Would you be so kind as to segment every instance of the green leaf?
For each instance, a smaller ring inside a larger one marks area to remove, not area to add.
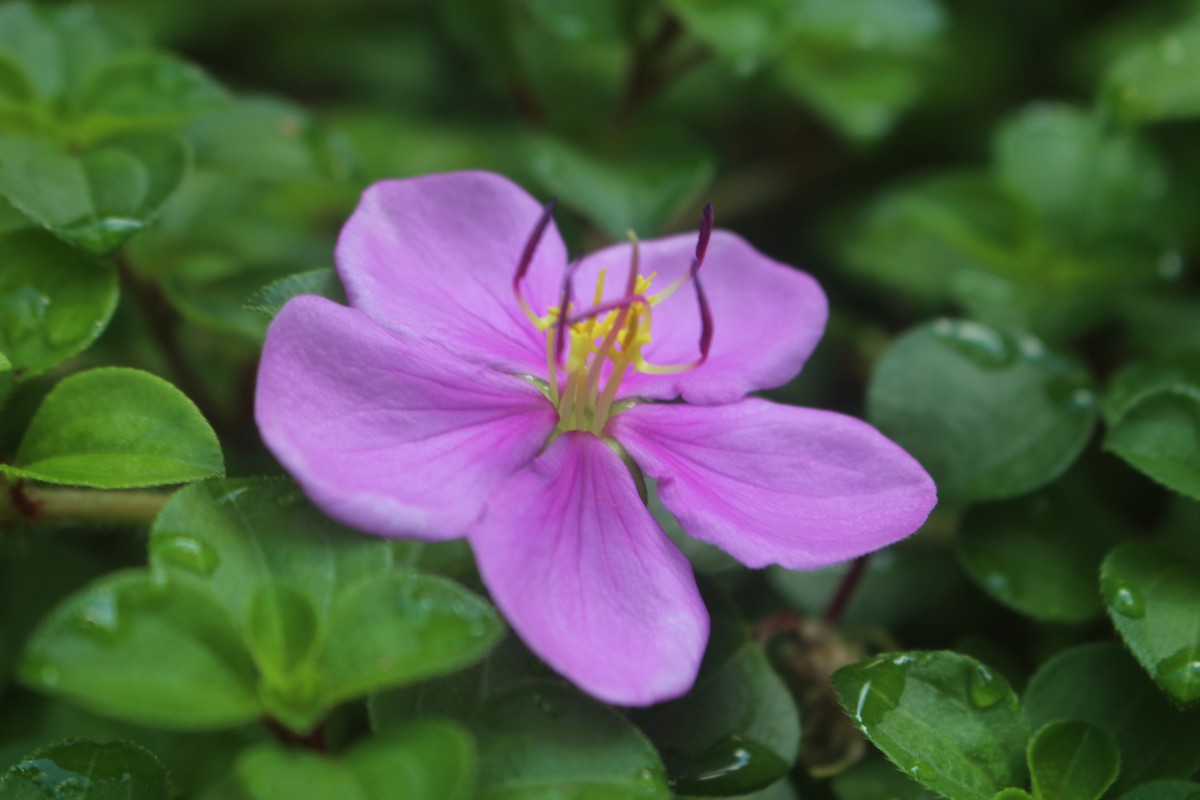
[[[1070,720],[1047,723],[1036,732],[1029,744],[1028,759],[1033,788],[1033,795],[1036,800],[1098,800],[1117,778],[1120,762],[1120,754],[1116,744],[1108,734],[1088,723]]]
[[[632,19],[638,8],[638,0],[563,0],[522,0],[521,4],[534,20],[546,30],[562,38],[575,41],[598,39],[614,39],[626,34],[631,25]]]
[[[344,290],[336,271],[330,267],[298,273],[275,280],[251,296],[243,305],[247,309],[259,313],[272,320],[285,303],[294,297],[307,294],[316,294],[344,304],[346,300]]]
[[[1001,603],[1025,615],[1047,622],[1081,622],[1094,618],[1101,612],[1096,576],[1105,554],[1119,541],[1112,517],[1098,502],[1092,487],[1080,485],[1076,489],[1060,481],[1045,491],[1020,500],[972,507],[962,519],[956,543],[959,558],[968,575],[986,592]]]
[[[952,652],[888,653],[838,670],[831,680],[842,705],[865,735],[903,770],[930,789],[957,800],[989,800],[1001,789],[1023,783],[1025,776],[1023,753],[1027,732],[1018,699],[1004,679],[973,659]]]
[[[116,270],[110,265],[99,263],[41,231],[27,229],[0,234],[0,262],[5,266],[0,272],[0,348],[11,362],[15,377],[25,378],[48,370],[88,347],[104,330],[117,304],[118,290]]]
[[[257,679],[234,622],[206,588],[195,581],[137,571],[118,572],[100,579],[61,603],[29,638],[17,675],[29,687],[68,699],[90,710],[133,723],[176,730],[191,730],[231,726],[249,722],[262,715],[256,694]]]
[[[471,796],[477,769],[475,746],[468,732],[459,725],[445,721],[420,721],[358,744],[345,755],[332,759],[297,750],[286,750],[276,745],[266,745],[246,752],[239,760],[236,771],[242,790],[250,800],[358,800],[464,800]]]
[[[43,141],[0,134],[0,193],[32,220],[74,244],[97,255],[109,254],[150,223],[164,202],[180,184],[187,168],[188,156],[185,144],[176,134],[146,132],[123,134],[96,143],[78,152],[61,150]]]
[[[969,321],[938,320],[918,327],[896,340],[877,362],[868,391],[867,405],[869,421],[915,456],[933,476],[943,501],[965,502],[1012,497],[1037,489],[1060,475],[1078,457],[1089,437],[1096,418],[1096,400],[1089,378],[1078,364],[1048,349],[1038,340],[1026,334],[1009,334]]]
[[[0,779],[0,796],[7,800],[65,800],[70,797],[91,800],[168,800],[171,794],[167,772],[156,756],[139,745],[129,741],[97,742],[78,739],[64,741],[44,747],[11,767]]]
[[[831,784],[838,800],[906,800],[933,800],[937,796],[924,789],[921,785],[878,754],[873,754],[833,778]]]
[[[1119,800],[1194,800],[1200,792],[1200,784],[1187,781],[1154,781],[1142,785],[1120,796]]]
[[[1036,729],[1051,721],[1066,719],[1090,723],[1113,737],[1121,750],[1121,773],[1115,788],[1120,792],[1153,778],[1189,778],[1200,766],[1200,709],[1185,713],[1175,709],[1118,643],[1104,643],[1079,646],[1063,652],[1045,662],[1033,676],[1026,691],[1024,706],[1031,725]]]
[[[1121,118],[1133,122],[1151,122],[1200,116],[1200,89],[1194,79],[1200,62],[1200,13],[1147,41],[1134,44],[1122,52],[1105,76],[1103,97]]]
[[[1200,372],[1193,367],[1163,367],[1135,363],[1115,375],[1105,397],[1105,410],[1109,428],[1104,440],[1104,448],[1115,453],[1140,471],[1173,490],[1200,500]]]
[[[1067,104],[1039,103],[1025,108],[1001,125],[994,144],[994,168],[1001,184],[1053,227],[1057,235],[1095,237],[1128,231],[1142,232],[1161,214],[1161,204],[1166,195],[1167,177],[1166,167],[1147,147],[1128,132],[1108,132],[1097,118]]]
[[[531,681],[493,696],[480,708],[471,725],[480,747],[481,767],[478,800],[574,798],[578,800],[666,800],[672,796],[667,786],[664,769],[652,744],[617,712],[553,681]]]
[[[739,795],[767,787],[786,775],[800,747],[800,717],[790,692],[770,666],[761,647],[749,638],[742,622],[726,617],[716,617],[702,669],[692,690],[682,699],[661,704],[635,718],[662,754],[675,791],[682,794],[713,795]]]
[[[43,401],[29,426],[11,465],[0,464],[0,473],[50,483],[109,488],[127,488],[190,482],[220,475],[225,471],[218,438],[190,400],[166,381],[139,370],[111,367],[85,371],[62,380]]]
[[[665,4],[677,15],[690,33],[710,47],[739,73],[744,75],[752,72],[771,59],[782,49],[791,33],[789,24],[790,4],[784,0],[666,0]]]
[[[674,215],[691,206],[712,180],[715,168],[711,157],[705,152],[678,142],[648,146],[629,159],[599,158],[562,141],[542,137],[529,145],[529,168],[548,192],[586,215],[614,239],[623,240],[629,230],[644,236],[656,235]]]
[[[1101,583],[1109,614],[1115,626],[1134,655],[1159,686],[1178,702],[1185,705],[1200,702],[1200,583],[1197,579],[1200,566],[1154,545],[1139,542],[1125,544],[1112,551],[1105,560],[1101,572]]]

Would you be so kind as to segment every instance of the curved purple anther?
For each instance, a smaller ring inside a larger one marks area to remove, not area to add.
[[[559,313],[555,323],[555,363],[561,363],[561,356],[565,344],[567,320],[567,312],[571,299],[572,292],[573,274],[579,263],[577,260],[568,264],[565,268],[559,304]]]
[[[572,324],[613,311],[629,307],[639,303],[649,306],[649,301],[643,294],[630,294],[623,297],[601,303],[570,317],[568,323]]]
[[[693,262],[690,272],[692,278],[695,278],[705,258],[714,225],[714,210],[711,202],[705,206],[702,212],[697,245]]]
[[[556,200],[552,198],[545,205],[542,213],[531,232],[524,246],[513,280],[513,290],[520,297],[519,285],[528,270],[539,243],[553,216],[556,206]]]
[[[709,355],[713,333],[713,323],[711,311],[704,291],[697,273],[693,278],[701,320],[701,330],[699,343],[700,357],[696,366],[703,364]],[[702,255],[698,260],[702,262]]]

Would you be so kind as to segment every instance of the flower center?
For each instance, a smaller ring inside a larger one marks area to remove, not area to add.
[[[622,381],[630,371],[652,374],[673,374],[696,368],[707,359],[712,337],[711,313],[698,276],[712,230],[713,217],[711,204],[704,209],[695,256],[689,270],[655,294],[649,292],[656,275],[642,276],[639,272],[639,241],[631,234],[631,261],[622,296],[614,300],[604,301],[607,270],[599,271],[590,307],[581,308],[572,300],[573,278],[577,264],[567,265],[559,303],[539,317],[528,304],[521,291],[521,283],[555,207],[552,201],[547,206],[526,244],[513,283],[515,296],[536,330],[545,331],[548,380],[547,395],[559,413],[557,432],[580,430],[602,436],[606,421],[625,407],[615,400]],[[687,363],[662,365],[649,363],[643,356],[643,348],[651,342],[652,309],[689,282],[694,286],[702,324],[698,359]]]

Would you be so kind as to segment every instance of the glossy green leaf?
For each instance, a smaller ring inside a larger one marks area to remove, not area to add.
[[[0,193],[22,212],[52,232],[97,255],[109,254],[152,221],[163,203],[180,184],[187,168],[188,153],[184,142],[175,134],[142,132],[107,138],[78,152],[63,151],[41,140],[0,134]]]
[[[1105,412],[1109,427],[1104,442],[1105,448],[1119,455],[1134,467],[1167,487],[1200,500],[1200,372],[1194,367],[1163,367],[1135,363],[1114,376],[1105,398]]]
[[[1132,122],[1151,122],[1163,120],[1200,117],[1200,90],[1194,78],[1200,65],[1200,14],[1146,41],[1136,43],[1124,50],[1108,70],[1105,81],[1105,98],[1121,117]]]
[[[694,205],[713,178],[715,167],[707,153],[675,142],[658,147],[650,147],[635,158],[618,160],[597,157],[560,140],[540,139],[529,146],[529,167],[548,193],[585,214],[613,238],[622,241],[630,230],[644,237],[653,236],[676,214]]]
[[[171,790],[166,769],[154,754],[137,744],[128,741],[96,742],[74,738],[47,746],[21,760],[0,777],[0,796],[6,800],[160,800],[169,800]]]
[[[344,290],[336,271],[330,267],[298,273],[281,278],[265,286],[245,301],[244,308],[257,312],[270,319],[275,316],[286,302],[294,297],[307,294],[316,294],[341,303],[346,303]]]
[[[1004,679],[973,659],[951,652],[888,653],[838,670],[831,679],[838,698],[859,729],[901,769],[930,789],[957,800],[989,800],[999,790],[1025,782],[1024,746],[1028,735],[1018,699]]]
[[[1104,643],[1079,646],[1063,652],[1042,664],[1029,683],[1024,700],[1025,712],[1035,730],[1052,721],[1063,719],[1087,722],[1104,731],[1116,741],[1121,751],[1121,770],[1115,789],[1121,792],[1148,780],[1160,778],[1186,778],[1200,768],[1200,710],[1183,712],[1175,708],[1118,643]]]
[[[0,234],[0,262],[5,266],[0,272],[0,348],[11,362],[15,377],[24,378],[46,371],[86,348],[103,332],[117,304],[118,291],[116,270],[110,265],[99,263],[41,231],[26,229]]]
[[[44,400],[30,424],[11,465],[0,464],[0,472],[10,476],[28,478],[49,483],[109,488],[126,488],[190,482],[224,474],[224,464],[218,439],[193,403],[169,383],[146,372],[124,368],[99,368],[70,376],[59,383]]]
[[[1064,720],[1046,724],[1035,733],[1029,744],[1028,759],[1035,800],[1098,800],[1115,780],[1119,770],[1120,754],[1116,744],[1107,733],[1083,721]]]
[[[276,745],[267,745],[245,752],[239,760],[236,771],[241,789],[248,800],[390,800],[464,800],[471,796],[477,769],[475,746],[469,733],[459,725],[445,721],[412,722],[400,729],[363,741],[344,755],[333,759],[297,750],[286,750]]]
[[[191,730],[238,725],[260,717],[254,666],[241,641],[236,625],[207,589],[196,581],[138,571],[119,572],[98,580],[60,604],[30,637],[17,673],[24,684],[43,692],[63,697],[91,710],[137,724],[180,730]]]
[[[659,705],[635,718],[662,755],[676,793],[710,796],[743,794],[769,786],[787,774],[800,747],[800,717],[789,690],[772,669],[760,645],[750,640],[742,623],[727,616],[713,619],[709,645],[696,683],[684,698]]]
[[[1194,800],[1200,793],[1200,784],[1188,781],[1154,781],[1143,784],[1120,796],[1119,800]]]
[[[1096,617],[1101,611],[1096,578],[1101,560],[1119,539],[1111,514],[1098,502],[1090,486],[1071,487],[1060,481],[1049,489],[1019,500],[974,506],[963,517],[956,543],[960,562],[975,582],[996,600],[1025,615],[1048,622],[1080,622]]]
[[[477,797],[481,800],[551,800],[558,797],[574,800],[668,800],[672,795],[666,784],[665,771],[653,746],[639,731],[614,710],[555,682],[536,681],[513,687],[488,699],[471,723],[480,748],[481,768]]]
[[[1101,584],[1110,617],[1133,654],[1159,686],[1178,702],[1186,705],[1200,701],[1200,579],[1200,565],[1153,545],[1139,542],[1126,544],[1117,548],[1105,559],[1101,572]]]
[[[974,322],[940,320],[917,327],[894,342],[877,363],[868,390],[867,404],[869,421],[915,456],[935,478],[942,501],[959,502],[1008,498],[1031,491],[1055,479],[1078,457],[1089,437],[1096,418],[1096,398],[1086,372],[1076,363],[1046,348],[1039,340],[1024,334],[1008,334]]]
[[[911,777],[877,754],[872,754],[833,778],[831,784],[838,800],[880,800],[884,798],[891,800],[934,800],[937,796],[927,790]]]
[[[1038,103],[1025,108],[1001,125],[995,141],[994,168],[1001,184],[1054,227],[1057,234],[1096,236],[1146,228],[1160,210],[1167,186],[1166,169],[1160,159],[1130,133],[1108,132],[1099,119],[1067,104]]]

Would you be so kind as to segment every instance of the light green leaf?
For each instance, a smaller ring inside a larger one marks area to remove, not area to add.
[[[942,501],[963,502],[1014,497],[1036,489],[1057,477],[1078,457],[1089,437],[1096,418],[1096,399],[1088,375],[1078,364],[1046,348],[1040,341],[1026,334],[1009,334],[969,321],[940,320],[917,327],[897,340],[877,362],[868,391],[867,405],[869,421],[915,456],[935,478]]]
[[[477,767],[475,746],[468,732],[459,725],[445,721],[421,721],[360,743],[343,756],[332,759],[296,750],[286,750],[276,745],[267,745],[247,751],[239,760],[236,771],[242,791],[248,800],[335,800],[464,800],[471,796]]]
[[[187,168],[188,156],[185,144],[176,134],[143,132],[126,134],[102,140],[78,152],[65,152],[44,141],[0,134],[0,193],[22,212],[47,229],[94,254],[106,256],[151,222],[164,202],[179,185]]]
[[[791,14],[790,5],[786,0],[666,0],[666,4],[681,20],[689,33],[712,48],[740,74],[749,74],[776,56],[786,43],[791,33],[788,23]]]
[[[498,694],[486,702],[471,723],[480,747],[481,767],[478,800],[526,800],[562,798],[581,800],[668,800],[672,795],[665,780],[665,771],[654,748],[639,731],[614,710],[555,682],[533,681]]]
[[[1040,728],[1029,743],[1028,758],[1035,800],[1098,800],[1115,780],[1119,770],[1120,754],[1116,744],[1108,734],[1088,723],[1071,720],[1063,720],[1049,723]]]
[[[255,720],[262,714],[256,694],[257,678],[233,621],[202,584],[176,576],[167,579],[140,570],[115,573],[100,579],[64,601],[29,638],[17,675],[29,688],[66,698],[90,710],[141,725],[178,730],[194,730],[237,725]]]
[[[1159,686],[1178,702],[1185,705],[1200,702],[1200,579],[1200,565],[1149,544],[1137,542],[1122,545],[1107,556],[1101,570],[1101,583],[1109,614],[1115,626],[1134,655]]]
[[[1030,680],[1024,700],[1025,711],[1031,725],[1036,729],[1051,721],[1065,719],[1087,722],[1108,733],[1117,743],[1121,752],[1121,772],[1115,788],[1121,792],[1153,778],[1189,778],[1200,766],[1200,709],[1186,713],[1176,710],[1118,643],[1080,645],[1065,651],[1045,662]]]
[[[1125,50],[1111,66],[1105,78],[1104,97],[1118,115],[1131,122],[1151,122],[1200,116],[1200,88],[1195,79],[1200,63],[1200,13],[1145,42],[1138,43]]]
[[[990,800],[997,791],[1025,782],[1023,751],[1028,734],[1018,700],[1004,679],[973,659],[951,652],[888,653],[838,670],[831,679],[842,706],[866,736],[903,770],[930,789],[957,800]]]
[[[117,304],[118,291],[116,270],[110,265],[99,263],[41,231],[27,229],[0,234],[0,346],[11,363],[15,378],[25,378],[48,370],[88,347],[104,330]]]
[[[168,800],[171,794],[167,772],[156,756],[141,746],[129,741],[96,742],[79,739],[72,739],[49,745],[28,756],[10,768],[0,779],[0,796],[7,800],[66,800],[71,797],[83,800]]]
[[[739,795],[770,786],[787,774],[800,747],[800,716],[788,689],[772,669],[761,647],[749,638],[742,622],[726,616],[714,618],[708,649],[695,685],[684,698],[657,706],[635,718],[663,755],[675,791],[682,794]]]
[[[267,285],[251,296],[243,305],[246,309],[260,313],[269,319],[273,318],[287,301],[297,296],[307,294],[316,294],[341,303],[346,303],[345,293],[335,269],[325,268],[298,273],[281,278]]]
[[[219,441],[194,404],[170,384],[150,374],[128,368],[100,368],[70,376],[59,383],[44,400],[30,424],[11,465],[0,464],[0,473],[50,483],[109,488],[126,488],[190,482],[223,474],[224,466]]]

